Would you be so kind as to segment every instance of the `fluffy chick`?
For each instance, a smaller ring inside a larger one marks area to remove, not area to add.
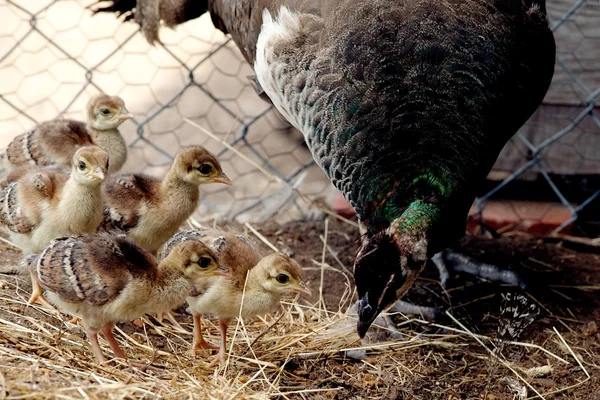
[[[116,358],[127,358],[111,332],[117,322],[135,319],[148,312],[167,311],[184,303],[194,281],[206,276],[221,274],[215,253],[200,242],[187,242],[174,247],[172,252],[158,264],[153,256],[123,236],[101,234],[91,235],[56,239],[39,255],[28,256],[22,262],[29,270],[33,279],[45,289],[48,299],[62,311],[80,317],[92,347],[93,353],[100,364],[105,360],[98,342],[98,332],[103,332]]]
[[[194,342],[192,348],[193,354],[202,349],[220,349],[211,366],[225,359],[226,349],[226,335],[230,320],[240,315],[247,318],[266,314],[276,309],[283,293],[310,293],[302,278],[302,270],[298,263],[283,253],[275,253],[261,258],[256,246],[250,239],[240,234],[204,227],[196,231],[191,230],[179,232],[168,242],[160,252],[159,259],[168,257],[173,248],[181,243],[194,242],[202,242],[211,248],[217,255],[222,267],[228,271],[229,276],[204,279],[197,283],[187,301],[194,319]],[[221,346],[215,346],[205,341],[202,334],[201,316],[208,313],[218,316],[221,335]],[[244,300],[242,305],[242,295]]]
[[[103,214],[103,206],[101,190],[101,183],[105,178],[108,167],[108,153],[97,146],[86,146],[77,150],[73,156],[71,172],[58,167],[46,167],[26,174],[0,192],[0,223],[8,229],[10,238],[25,254],[36,253],[42,250],[55,238],[64,236],[94,233],[102,220]],[[32,281],[33,289],[30,304],[38,299],[45,304],[39,288]]]
[[[135,242],[149,252],[155,254],[164,243],[175,234],[180,226],[197,208],[199,197],[198,185],[209,183],[220,183],[231,185],[230,179],[225,175],[217,158],[202,146],[190,146],[180,150],[166,175],[162,180],[142,174],[120,174],[109,178],[104,185],[105,215],[100,230],[105,231],[119,230],[126,233]]]
[[[63,120],[59,119],[43,122],[32,130],[16,137],[8,146],[6,150],[5,165],[7,170],[11,171],[16,167],[26,165],[36,165],[40,166],[57,164],[66,166],[70,166],[73,154],[79,147],[89,145],[96,145],[108,152],[110,159],[109,172],[116,172],[123,166],[127,157],[127,146],[118,129],[120,124],[134,116],[126,110],[124,101],[120,97],[103,94],[98,94],[90,99],[87,106],[87,123],[71,120]]]

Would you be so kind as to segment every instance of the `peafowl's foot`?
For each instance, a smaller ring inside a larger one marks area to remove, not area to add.
[[[446,250],[433,255],[432,260],[438,269],[442,286],[446,287],[446,285],[450,277],[449,269],[456,272],[462,272],[490,281],[503,283],[518,286],[522,289],[526,288],[525,282],[514,272],[492,264],[483,263],[465,255],[451,250]]]
[[[446,250],[436,254],[432,257],[432,261],[439,271],[439,279],[443,287],[446,287],[450,279],[450,271],[465,273],[491,281],[503,283],[518,286],[523,289],[526,287],[525,282],[513,271],[507,270],[495,265],[483,263],[462,254],[450,250]],[[445,313],[443,309],[425,306],[420,306],[412,304],[402,300],[399,300],[390,308],[389,312],[395,312],[407,315],[412,315],[419,316],[423,319],[429,321],[438,321],[444,318]]]
[[[411,315],[420,316],[424,320],[431,322],[435,321],[439,321],[445,314],[444,310],[440,308],[431,307],[425,306],[419,306],[402,300],[398,300],[388,311],[390,313],[400,313],[406,315]]]

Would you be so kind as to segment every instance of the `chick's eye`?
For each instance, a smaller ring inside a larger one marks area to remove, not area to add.
[[[202,164],[198,169],[201,174],[206,175],[210,174],[212,171],[212,166],[208,164]]]
[[[105,109],[100,109],[100,113],[106,116],[110,114],[110,111],[109,110],[104,108]]]
[[[198,261],[198,265],[203,268],[207,268],[210,264],[211,263],[211,259],[207,257],[201,257]]]
[[[279,283],[284,284],[289,282],[289,276],[285,274],[279,274],[276,279]]]
[[[85,162],[81,161],[80,161],[78,165],[78,168],[83,171],[84,170],[86,169],[86,165]]]

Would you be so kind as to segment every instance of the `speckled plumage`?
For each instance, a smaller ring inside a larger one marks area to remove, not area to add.
[[[125,142],[117,128],[124,120],[134,117],[126,110],[124,102],[120,97],[103,94],[98,94],[90,99],[87,106],[87,122],[85,123],[73,120],[59,119],[43,122],[33,129],[18,136],[9,143],[6,150],[5,166],[10,170],[20,166],[36,166],[59,165],[69,167],[73,155],[78,148],[90,145],[96,145],[108,152],[111,159],[110,172],[118,171],[126,161],[127,151]],[[109,110],[108,116],[101,115],[101,110]]]
[[[35,224],[25,216],[19,204],[18,195],[18,187],[17,181],[9,184],[7,188],[0,193],[0,222],[10,230],[17,233],[27,233],[34,229]]]
[[[104,359],[97,340],[97,332],[102,330],[117,357],[126,358],[112,335],[112,328],[118,321],[128,321],[150,312],[166,312],[184,302],[194,281],[219,271],[216,254],[199,241],[177,245],[169,255],[158,264],[152,255],[122,235],[97,234],[84,236],[57,238],[39,254],[25,257],[21,264],[28,268],[35,283],[45,289],[49,300],[63,311],[81,318],[99,363]]]
[[[201,314],[212,314],[218,317],[221,330],[221,345],[218,360],[223,357],[226,345],[226,332],[229,320],[238,316],[251,317],[271,312],[279,303],[281,297],[284,293],[304,291],[301,267],[287,255],[280,253],[271,254],[263,258],[252,240],[241,234],[207,227],[202,227],[197,230],[188,230],[180,232],[167,242],[159,254],[159,258],[168,257],[173,247],[186,242],[202,242],[216,253],[222,268],[230,275],[204,279],[196,283],[187,300],[194,317],[194,340],[193,351],[204,348],[215,348],[203,340],[201,326]],[[287,281],[281,284],[277,278],[285,274]]]
[[[359,316],[361,333],[379,313],[404,294],[429,257],[450,245],[464,234],[466,217],[477,187],[487,175],[503,146],[536,109],[544,97],[553,75],[555,51],[554,38],[547,24],[545,0],[210,0],[204,2],[216,26],[231,36],[254,69],[261,87],[284,117],[303,133],[314,158],[335,185],[352,204],[366,228],[366,234],[355,263],[355,279],[361,302]]]
[[[64,168],[51,166],[35,169],[25,169],[16,181],[9,183],[0,193],[0,223],[8,228],[11,239],[26,253],[41,251],[54,238],[66,235],[75,234],[93,233],[100,223],[103,207],[100,185],[106,174],[108,159],[108,153],[96,146],[86,146],[77,150],[72,157],[76,164],[71,171]],[[85,170],[79,169],[79,163],[85,163]]]

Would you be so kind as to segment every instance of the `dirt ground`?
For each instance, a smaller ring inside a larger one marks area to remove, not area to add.
[[[569,248],[569,243],[544,240],[518,234],[510,234],[498,239],[466,237],[457,250],[482,261],[508,267],[522,276],[529,286],[524,293],[513,287],[483,281],[464,274],[453,274],[445,292],[439,284],[437,269],[429,265],[405,298],[412,303],[444,308],[459,322],[443,316],[434,326],[407,316],[393,317],[405,339],[402,346],[370,351],[364,360],[351,359],[344,351],[325,351],[314,357],[304,357],[301,350],[292,351],[286,360],[267,360],[282,367],[278,377],[279,388],[297,388],[285,395],[255,397],[360,399],[365,398],[407,399],[523,399],[536,393],[519,381],[515,371],[547,399],[600,399],[600,331],[600,251],[592,246],[578,246],[577,251]],[[0,398],[47,397],[50,389],[65,388],[61,395],[66,398],[113,398],[102,391],[85,392],[69,391],[69,385],[49,363],[56,355],[42,346],[35,347],[36,333],[24,332],[21,341],[6,333],[21,325],[35,331],[36,327],[22,318],[36,319],[44,326],[62,326],[60,320],[24,303],[29,294],[28,277],[10,272],[18,259],[18,252],[2,244],[0,251],[0,268],[7,272],[0,275],[0,390]],[[300,300],[308,305],[317,300],[321,278],[321,263],[324,251],[325,224],[321,221],[281,225],[270,223],[254,227],[280,250],[290,253],[304,268],[313,293],[312,298]],[[331,220],[326,235],[329,250],[325,252],[325,263],[331,267],[324,271],[322,292],[329,311],[337,311],[352,279],[350,270],[359,239],[357,228],[348,224]],[[540,316],[511,344],[499,336],[501,293],[522,293],[540,311]],[[176,345],[150,330],[146,334],[154,347],[167,352],[183,352],[183,342]],[[499,362],[466,331],[493,339],[506,363]],[[190,318],[183,307],[178,310],[177,317],[184,327],[190,327]],[[134,335],[139,329],[130,322],[119,325],[125,334]],[[83,387],[99,381],[82,375],[78,379]],[[86,338],[80,328],[73,328],[74,339]],[[120,383],[145,382],[148,377],[135,377]],[[264,327],[255,329],[249,325],[250,335],[257,338]],[[197,392],[180,397],[205,398]],[[84,346],[78,351],[89,357],[90,350]],[[214,324],[209,330],[214,341],[217,334]],[[234,398],[252,398],[243,392]],[[141,393],[130,397],[154,398]],[[180,398],[171,392],[163,398]],[[34,394],[38,389],[47,395]],[[262,244],[264,254],[270,250]],[[341,305],[344,311],[349,301]],[[230,398],[216,395],[212,398]]]

